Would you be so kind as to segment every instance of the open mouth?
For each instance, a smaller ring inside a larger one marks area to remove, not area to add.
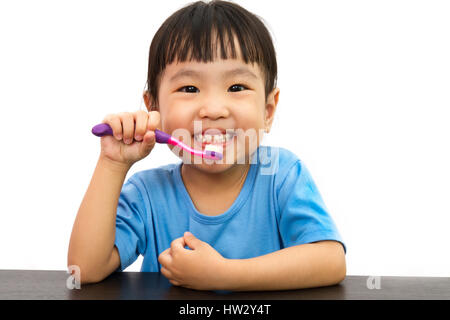
[[[214,132],[211,132],[211,130],[208,130],[203,133],[197,134],[194,135],[194,141],[196,145],[200,145],[204,148],[205,145],[210,144],[217,145],[221,145],[224,147],[229,144],[233,141],[236,135],[236,133],[232,130],[226,130],[226,132],[224,132],[220,130],[214,130]]]

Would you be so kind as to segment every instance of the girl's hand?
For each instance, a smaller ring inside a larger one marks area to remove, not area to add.
[[[160,114],[156,111],[148,112],[142,111],[128,112],[107,115],[102,122],[109,124],[113,131],[113,136],[105,136],[101,137],[101,158],[108,160],[120,165],[124,165],[130,167],[136,162],[149,155],[155,144],[155,137],[154,130],[160,126]]]
[[[200,240],[189,232],[186,232],[183,237],[176,239],[171,243],[171,247],[160,254],[158,260],[162,266],[161,273],[174,285],[199,290],[218,290],[226,286],[226,259],[207,243]],[[193,250],[185,249],[186,245]]]

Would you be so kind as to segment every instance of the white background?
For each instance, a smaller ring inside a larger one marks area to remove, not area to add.
[[[348,248],[347,259],[348,275],[450,276],[450,168],[450,111],[450,3],[446,1],[286,1],[238,1],[242,6],[264,18],[273,35],[278,57],[280,100],[273,129],[264,144],[286,147],[298,155],[308,166]],[[141,96],[146,82],[148,51],[154,33],[168,16],[188,2],[181,1],[0,1],[0,105],[1,109],[0,204],[0,269],[37,269],[66,270],[67,252],[72,225],[99,156],[99,139],[90,134],[91,127],[102,120],[106,114],[143,108]],[[179,160],[166,147],[158,145],[151,156],[136,164],[128,174]],[[141,258],[126,270],[139,271]]]

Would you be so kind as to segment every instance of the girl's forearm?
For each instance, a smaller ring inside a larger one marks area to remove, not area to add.
[[[345,254],[341,244],[335,241],[323,241],[315,243],[300,245],[287,248],[259,257],[248,259],[233,259],[227,261],[227,266],[228,282],[225,289],[236,291],[256,291],[297,289],[332,285],[341,282],[345,277],[346,273]]]
[[[110,258],[114,247],[115,233],[115,224],[117,205],[123,183],[129,168],[112,163],[100,158],[98,162],[88,188],[81,204],[74,223],[70,240],[68,254],[68,265],[76,265],[81,268],[81,278],[96,278],[98,273],[103,273],[102,268],[106,265]]]

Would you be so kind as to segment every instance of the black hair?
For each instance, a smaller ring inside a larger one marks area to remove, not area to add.
[[[222,59],[229,59],[229,53],[234,60],[237,56],[233,35],[236,37],[245,63],[256,63],[260,66],[265,82],[265,96],[267,101],[268,94],[276,87],[277,73],[277,63],[275,50],[271,36],[262,19],[235,3],[226,1],[214,0],[209,2],[199,1],[187,5],[174,13],[160,26],[153,39],[150,48],[148,66],[147,89],[155,104],[158,105],[158,91],[161,75],[167,65],[175,61],[182,62],[194,60],[200,62],[212,62],[216,58],[218,45],[220,45]],[[231,49],[231,53],[227,52],[226,48]]]

